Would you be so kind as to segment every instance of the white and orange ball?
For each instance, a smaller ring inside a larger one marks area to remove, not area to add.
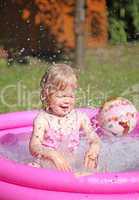
[[[121,97],[117,97],[117,98],[106,102],[100,110],[98,118],[99,122],[99,124],[104,131],[104,134],[110,135],[120,136],[129,134],[135,127],[137,122],[137,111],[134,105],[128,100]]]

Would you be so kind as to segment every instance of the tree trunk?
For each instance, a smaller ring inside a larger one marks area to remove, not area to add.
[[[84,27],[85,23],[85,0],[76,0],[75,19],[75,46],[76,44],[75,49],[75,66],[80,69],[84,69],[85,67],[85,39],[84,35],[85,37],[85,30],[84,32],[85,25]]]

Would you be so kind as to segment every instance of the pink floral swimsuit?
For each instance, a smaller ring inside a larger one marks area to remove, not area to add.
[[[72,111],[62,119],[63,118],[58,117],[48,113],[48,119],[49,129],[48,129],[46,134],[44,134],[44,139],[42,144],[47,147],[50,148],[57,150],[63,151],[63,150],[67,152],[67,151],[72,152],[79,146],[80,142],[81,134],[78,119],[79,112],[78,114],[77,111],[74,110]]]

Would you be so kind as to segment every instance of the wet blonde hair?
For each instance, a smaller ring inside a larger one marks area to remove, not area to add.
[[[46,108],[46,104],[47,106],[49,103],[50,97],[55,93],[60,90],[64,90],[69,85],[74,88],[77,88],[77,79],[74,71],[69,65],[63,64],[55,64],[51,66],[50,67],[46,73],[43,76],[40,83],[41,89],[41,96],[40,96],[43,106],[43,108]]]

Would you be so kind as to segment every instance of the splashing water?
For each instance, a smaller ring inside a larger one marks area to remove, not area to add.
[[[124,137],[119,137],[103,138],[102,141],[101,149],[99,158],[98,163],[98,170],[101,172],[115,172],[134,171],[139,170],[139,137],[131,137],[128,136]],[[0,137],[0,156],[2,156],[5,158],[12,160],[19,163],[26,164],[30,163],[34,161],[34,159],[30,153],[29,150],[29,142],[31,133],[18,134],[18,135],[10,133]],[[88,147],[87,143],[82,140],[79,148],[74,158],[75,162],[71,164],[74,169],[76,169],[73,171],[87,171],[83,166],[84,158],[86,150]],[[45,166],[46,167],[50,168],[50,164]]]
[[[99,170],[102,172],[118,172],[131,171],[135,171],[139,170],[139,137],[134,137],[126,136],[124,137],[118,137],[104,138],[102,141],[102,146],[100,154],[99,163]]]

